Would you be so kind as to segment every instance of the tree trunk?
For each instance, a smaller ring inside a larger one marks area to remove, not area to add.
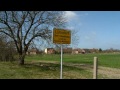
[[[25,55],[19,55],[19,65],[24,65],[24,61]]]

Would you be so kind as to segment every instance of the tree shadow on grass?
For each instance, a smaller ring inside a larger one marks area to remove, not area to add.
[[[50,70],[55,71],[60,70],[60,64],[49,63],[37,62],[35,63],[26,63],[24,66],[24,68],[38,68],[42,70]],[[64,70],[68,71],[66,70],[86,70],[82,68],[80,68],[73,66],[62,65],[63,69],[64,67]]]
[[[58,64],[46,63],[36,62],[38,63],[28,63],[24,65],[24,68],[35,68],[43,70],[48,70],[57,71],[55,70],[59,69],[59,65]]]

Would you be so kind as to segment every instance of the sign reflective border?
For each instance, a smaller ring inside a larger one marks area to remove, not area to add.
[[[53,31],[53,43],[60,44],[70,44],[71,42],[71,31],[69,30],[60,29],[54,28]]]

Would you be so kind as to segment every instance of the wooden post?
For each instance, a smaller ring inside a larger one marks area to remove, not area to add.
[[[63,52],[62,43],[61,45],[61,62],[60,73],[60,79],[62,79],[62,64]]]
[[[98,58],[96,57],[94,57],[94,62],[93,75],[93,79],[97,79],[97,75],[98,67]]]

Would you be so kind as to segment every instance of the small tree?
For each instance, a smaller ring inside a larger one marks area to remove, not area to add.
[[[15,55],[15,51],[14,44],[12,41],[8,40],[7,40],[6,36],[0,35],[0,52],[1,50],[0,55],[0,61],[11,61],[15,60],[14,55]]]
[[[99,52],[102,52],[102,50],[103,49],[99,48]]]

